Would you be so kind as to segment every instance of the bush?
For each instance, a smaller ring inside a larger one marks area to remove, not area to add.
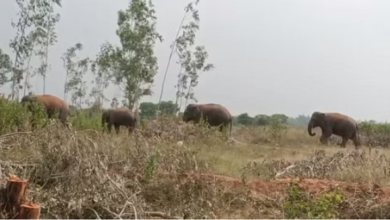
[[[308,194],[294,182],[292,182],[288,190],[289,191],[287,200],[284,204],[284,209],[286,218],[290,219],[295,218],[322,219],[339,218],[339,210],[344,199],[343,195],[338,193],[336,188],[334,192],[329,192],[322,195],[321,198],[316,199],[312,196]]]

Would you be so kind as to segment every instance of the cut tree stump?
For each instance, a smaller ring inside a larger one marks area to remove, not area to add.
[[[19,178],[14,175],[10,175],[5,188],[1,189],[1,194],[3,203],[0,205],[1,211],[3,211],[7,214],[8,218],[27,219],[39,219],[40,215],[40,211],[41,209],[40,205],[30,202],[26,202],[26,192],[28,181],[24,179]]]
[[[40,215],[41,208],[40,205],[29,202],[29,203],[21,205],[19,215],[18,213],[17,219],[39,219]]]
[[[27,186],[27,180],[21,179],[13,175],[10,175],[10,177],[7,183],[5,191],[5,211],[11,215],[11,216],[15,216],[19,211],[20,207],[24,201],[25,199],[26,190]]]

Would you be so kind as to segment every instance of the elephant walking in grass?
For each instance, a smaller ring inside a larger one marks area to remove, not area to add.
[[[220,126],[220,131],[222,132],[224,127],[228,127],[230,123],[230,134],[231,136],[232,124],[232,117],[230,113],[224,106],[217,104],[189,104],[186,108],[183,114],[182,120],[185,122],[194,121],[195,123],[199,123],[201,119],[205,120],[209,125],[209,127],[214,126]]]
[[[360,148],[361,144],[360,142],[359,131],[358,125],[356,121],[350,117],[339,113],[330,113],[314,112],[312,115],[310,120],[308,124],[308,133],[310,136],[314,136],[317,134],[312,132],[312,129],[316,127],[320,127],[322,131],[322,135],[320,138],[320,142],[324,144],[328,144],[328,138],[333,134],[342,137],[341,147],[345,147],[348,140],[352,140],[356,149]]]
[[[129,135],[132,133],[136,126],[136,120],[137,122],[136,116],[130,109],[123,107],[121,108],[105,110],[102,115],[102,119],[103,133],[104,131],[104,126],[106,122],[107,124],[107,128],[109,133],[110,133],[113,125],[115,129],[117,134],[119,134],[119,130],[120,126],[124,126],[128,128]]]
[[[67,102],[55,96],[51,95],[27,95],[22,98],[21,102],[23,105],[27,105],[28,110],[32,112],[36,111],[35,104],[42,103],[45,110],[46,110],[47,116],[50,120],[56,113],[60,114],[58,116],[60,120],[65,126],[69,128],[68,120],[68,116],[70,116],[70,110],[69,106]],[[35,123],[33,122],[31,127],[35,127]]]

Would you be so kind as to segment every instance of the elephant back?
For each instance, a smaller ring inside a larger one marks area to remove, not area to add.
[[[134,112],[127,108],[124,107],[120,107],[122,108],[113,109],[110,111],[109,112],[110,117],[121,117],[134,118],[135,120],[135,116]]]
[[[69,107],[68,103],[61,99],[55,96],[51,95],[38,95],[34,96],[38,101],[44,104],[47,110],[58,110],[56,111],[64,110],[69,111]]]
[[[218,121],[215,123],[222,122],[227,122],[231,120],[232,118],[232,117],[229,111],[223,106],[219,104],[209,103],[211,104],[207,104],[199,105],[199,108],[203,114],[204,117],[208,117],[210,119],[208,120],[213,120]]]
[[[338,121],[344,121],[349,123],[355,126],[356,127],[358,126],[357,121],[351,117],[340,113],[327,113],[328,116],[331,116],[332,119]]]

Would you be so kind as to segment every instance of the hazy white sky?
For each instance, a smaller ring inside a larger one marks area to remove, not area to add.
[[[213,102],[223,104],[235,115],[246,112],[251,115],[281,113],[291,116],[302,114],[310,114],[314,111],[328,111],[345,113],[357,119],[371,119],[383,121],[390,119],[390,15],[390,1],[380,0],[201,0],[199,7],[201,21],[197,39],[198,44],[205,45],[209,55],[209,61],[215,64],[216,69],[201,76],[195,92],[200,103]],[[115,34],[117,17],[117,11],[127,7],[129,0],[64,0],[60,9],[61,19],[57,26],[58,43],[50,49],[49,61],[52,67],[47,80],[46,92],[63,98],[63,90],[65,74],[60,56],[78,41],[85,45],[81,56],[94,57],[103,42],[119,43]],[[158,17],[157,26],[159,33],[163,35],[165,42],[157,44],[155,51],[159,61],[159,71],[155,79],[153,97],[144,97],[143,101],[158,101],[163,76],[170,50],[169,46],[174,39],[179,24],[184,13],[183,9],[189,0],[153,0]],[[8,43],[15,33],[10,24],[11,19],[16,19],[17,7],[15,0],[0,0],[0,25],[1,29],[0,48],[10,53]],[[179,68],[173,60],[167,79],[163,100],[174,100],[175,92],[175,85]],[[38,94],[42,93],[42,79],[37,77],[33,82],[33,91]],[[121,96],[119,88],[111,87],[105,92],[109,98]],[[8,85],[0,91],[9,93]]]

